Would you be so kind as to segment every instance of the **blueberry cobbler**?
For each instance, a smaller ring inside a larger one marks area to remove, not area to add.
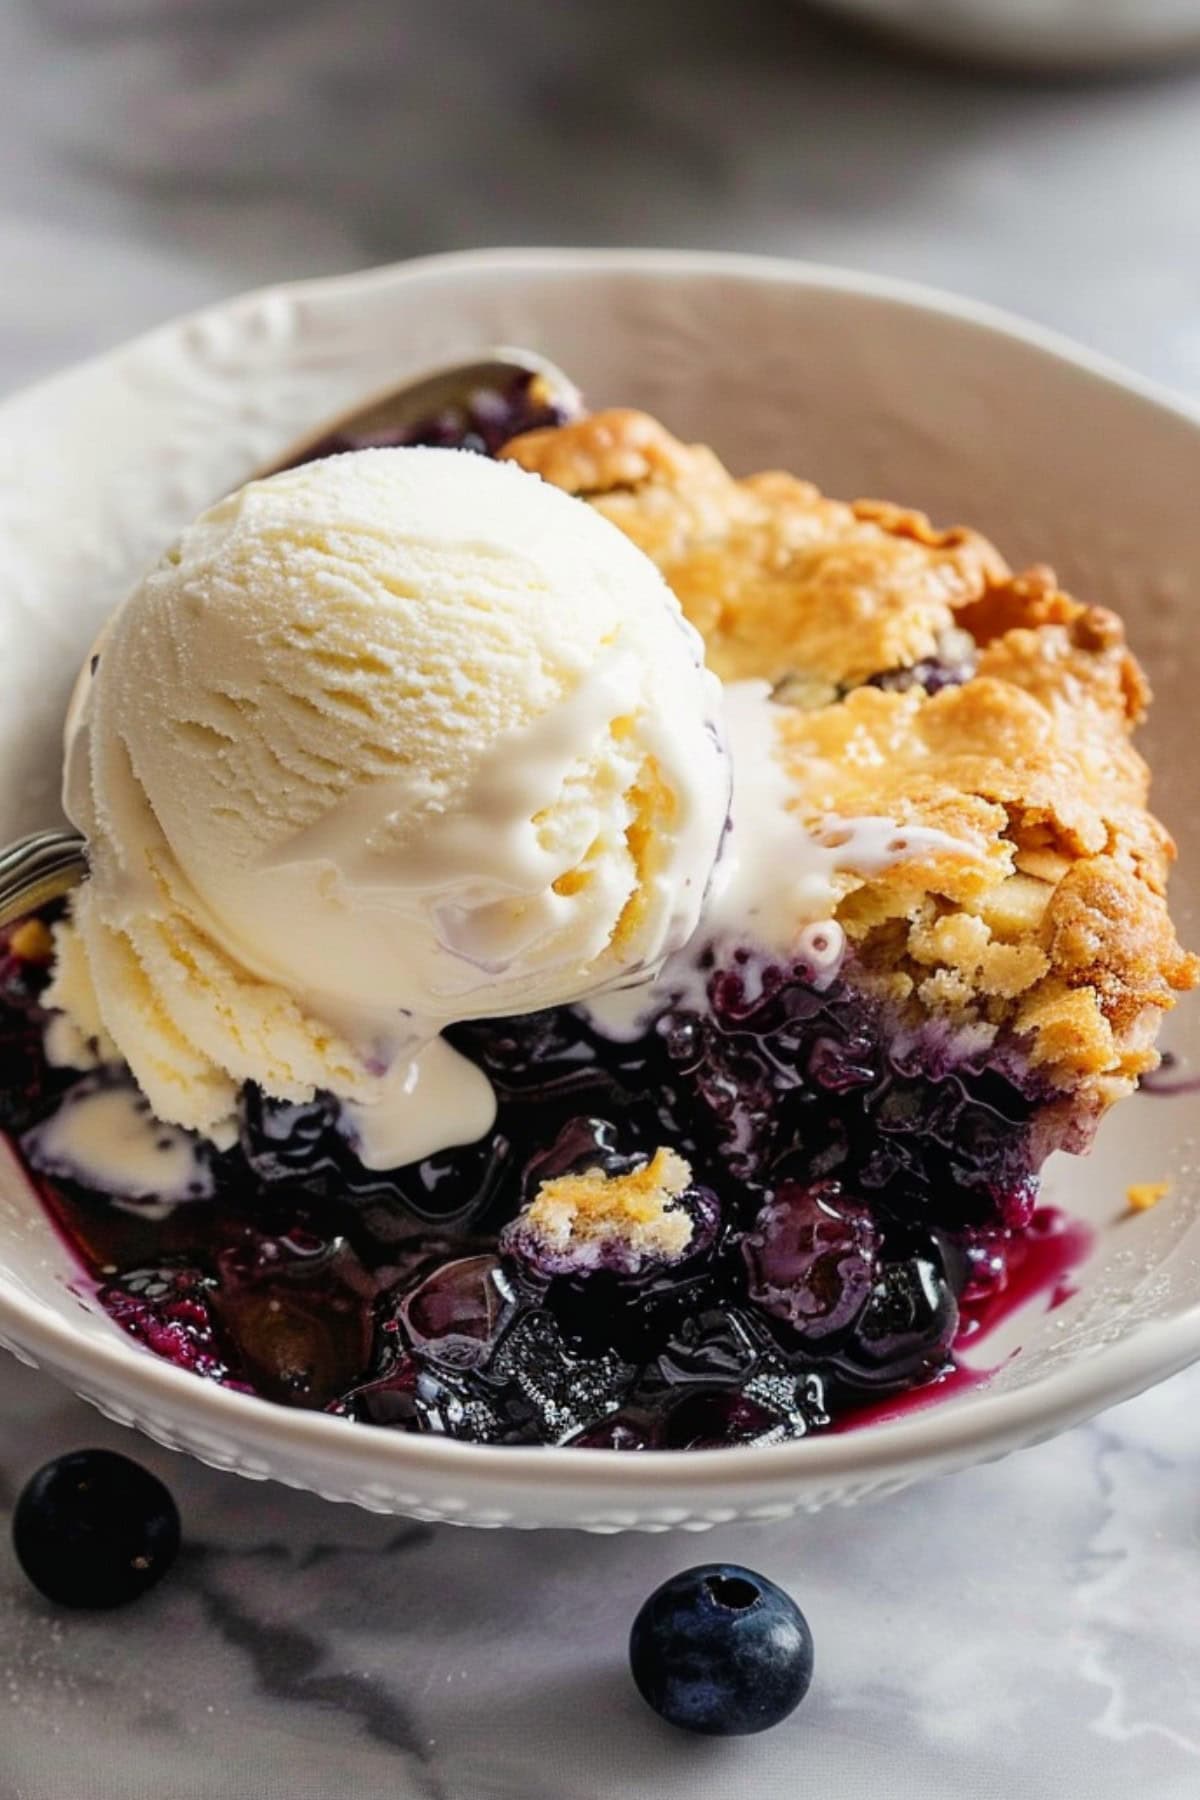
[[[1116,616],[1063,594],[1046,567],[1014,575],[985,539],[880,502],[840,503],[782,472],[735,479],[714,456],[632,410],[550,420],[522,393],[430,427],[427,447],[349,449],[240,491],[190,528],[116,615],[82,675],[68,728],[66,809],[87,836],[91,874],[70,903],[8,931],[0,964],[0,1121],[113,1323],[156,1355],[234,1389],[384,1427],[484,1441],[643,1450],[776,1443],[851,1420],[886,1397],[949,1381],[965,1334],[1070,1236],[1038,1200],[1039,1170],[1051,1150],[1085,1151],[1102,1113],[1156,1065],[1155,1027],[1199,968],[1177,943],[1164,899],[1171,840],[1147,809],[1148,770],[1130,741],[1148,694]]]

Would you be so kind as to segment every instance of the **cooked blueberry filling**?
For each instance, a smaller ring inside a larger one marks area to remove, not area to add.
[[[884,1020],[844,977],[820,991],[803,968],[750,973],[748,959],[709,969],[706,1001],[670,1006],[633,1042],[610,1040],[576,1008],[455,1027],[452,1040],[490,1074],[500,1105],[490,1138],[388,1173],[368,1172],[356,1161],[329,1096],[296,1106],[244,1091],[239,1142],[205,1161],[207,1196],[134,1203],[89,1185],[59,1157],[40,1157],[55,1115],[118,1078],[62,1073],[44,1062],[41,966],[6,952],[0,962],[0,1091],[46,1205],[94,1282],[98,1301],[127,1334],[181,1368],[286,1404],[327,1410],[377,1425],[499,1443],[537,1442],[634,1449],[779,1442],[821,1430],[875,1396],[934,1381],[950,1370],[960,1322],[995,1311],[1014,1256],[1027,1289],[1028,1221],[1036,1186],[1027,1124],[1036,1101],[1001,1071],[892,1054]],[[570,1233],[556,1242],[530,1227],[536,1200],[567,1194]],[[621,1237],[626,1206],[652,1246],[635,1254]],[[579,1212],[595,1236],[580,1254]]]
[[[73,1157],[68,1109],[121,1087],[122,1070],[81,1074],[51,1066],[44,1051],[50,935],[39,920],[0,935],[0,1129],[19,1145],[46,1205],[117,1326],[166,1361],[234,1388],[383,1427],[492,1443],[548,1443],[627,1450],[777,1443],[826,1429],[879,1399],[940,1380],[954,1370],[954,1344],[989,1327],[1006,1298],[1034,1292],[1040,1265],[1058,1285],[1080,1244],[1035,1210],[1038,1164],[1050,1145],[1033,1130],[1047,1097],[1013,1045],[973,1062],[930,1033],[902,1033],[856,985],[854,965],[816,957],[777,967],[743,946],[714,946],[631,1042],[605,1036],[582,1008],[452,1026],[446,1039],[488,1075],[499,1102],[495,1128],[484,1140],[384,1173],[361,1165],[332,1095],[293,1105],[244,1089],[236,1144],[219,1154],[194,1140],[197,1189],[175,1130],[162,1133],[176,1176],[122,1195]],[[391,441],[456,446],[490,455],[515,435],[562,418],[527,377]],[[873,675],[870,686],[933,692],[969,679],[975,646],[955,631],[922,663]],[[329,438],[310,457],[364,447],[363,439]]]
[[[784,1181],[765,1205],[742,1240],[749,1296],[770,1318],[781,1321],[798,1340],[816,1351],[847,1336],[861,1319],[882,1277],[880,1232],[873,1217],[860,1203],[844,1200],[836,1183],[826,1181],[807,1188]]]
[[[878,1009],[845,979],[819,989],[804,969],[767,968],[748,978],[746,964],[710,969],[704,1010],[670,1008],[656,1026],[675,1078],[706,1107],[721,1157],[733,1175],[764,1187],[836,1177],[846,1191],[901,1219],[916,1219],[955,1231],[998,1221],[1013,1228],[1027,1224],[1036,1198],[1030,1124],[1042,1094],[1029,1076],[1018,1086],[1010,1072],[949,1057],[934,1041],[895,1053],[896,1039]]]

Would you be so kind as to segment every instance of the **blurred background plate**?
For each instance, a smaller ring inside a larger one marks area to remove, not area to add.
[[[1085,72],[1158,61],[1200,49],[1200,0],[813,0],[823,11],[883,30],[931,50],[971,60],[997,61],[1009,66]]]

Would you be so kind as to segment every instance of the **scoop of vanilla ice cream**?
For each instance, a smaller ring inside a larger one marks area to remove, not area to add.
[[[727,813],[729,778],[718,722],[720,694],[695,635],[653,564],[596,511],[518,468],[454,450],[380,449],[340,456],[246,486],[191,526],[112,619],[70,721],[65,805],[88,840],[91,876],[78,893],[49,1000],[114,1040],[159,1116],[218,1137],[226,1134],[242,1081],[291,1100],[325,1087],[366,1110],[397,1087],[387,1070],[410,1062],[447,1022],[564,1004],[649,973],[694,930]],[[463,1141],[488,1126],[477,1104],[471,1121],[438,1120],[442,1143]],[[418,1106],[414,1063],[400,1085]]]

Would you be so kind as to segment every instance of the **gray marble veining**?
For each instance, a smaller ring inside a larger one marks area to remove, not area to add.
[[[184,1511],[189,1548],[173,1579],[127,1615],[83,1618],[51,1612],[29,1591],[0,1543],[0,1800],[684,1800],[1077,1800],[1192,1800],[1200,1790],[1200,1462],[1198,1370],[1041,1449],[875,1506],[769,1529],[721,1528],[702,1540],[475,1535],[399,1524],[213,1473],[128,1439],[39,1377],[6,1362],[0,1370],[0,1511],[45,1456],[90,1441],[133,1448],[170,1480]],[[1181,387],[1200,389],[1200,187],[1194,179],[1200,75],[1106,86],[1025,86],[888,61],[848,38],[828,36],[779,0],[609,0],[605,6],[394,0],[9,0],[0,10],[0,384],[10,387],[179,311],[250,284],[435,249],[484,242],[672,242],[789,252],[939,282],[1030,313]],[[680,1740],[645,1714],[624,1673],[624,1641],[636,1604],[658,1579],[697,1556],[755,1563],[797,1592],[817,1634],[818,1680],[802,1712],[781,1731],[733,1746]]]
[[[772,1528],[725,1528],[700,1538],[595,1540],[562,1534],[480,1534],[403,1524],[205,1471],[147,1446],[139,1450],[180,1495],[190,1545],[173,1579],[123,1616],[65,1616],[41,1604],[0,1551],[0,1795],[5,1800],[119,1800],[154,1794],[177,1800],[336,1800],[643,1800],[773,1800],[805,1791],[846,1800],[1062,1800],[1087,1795],[1192,1800],[1200,1777],[1200,1685],[1193,1649],[1200,1599],[1200,1450],[1192,1424],[1200,1376],[1184,1376],[1054,1444],[877,1505]],[[818,1643],[818,1681],[800,1714],[774,1734],[734,1745],[680,1740],[644,1711],[624,1672],[625,1633],[643,1593],[675,1568],[709,1554],[749,1561],[790,1586],[804,1602]],[[26,1371],[6,1370],[0,1402],[0,1459],[8,1490],[47,1453],[89,1441],[130,1447],[125,1436]]]

